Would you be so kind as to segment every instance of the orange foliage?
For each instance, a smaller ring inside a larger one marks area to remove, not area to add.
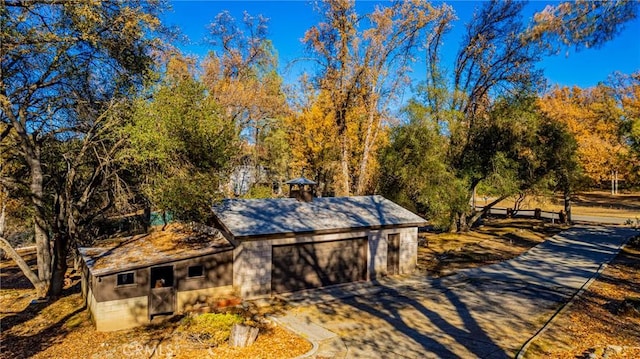
[[[628,148],[619,136],[619,130],[623,116],[623,111],[618,105],[612,89],[603,85],[588,89],[562,87],[556,87],[539,100],[540,107],[545,114],[552,119],[566,125],[570,133],[574,135],[578,145],[578,160],[586,176],[595,183],[608,180],[612,170],[619,170],[619,176],[624,176],[624,163],[628,152]]]

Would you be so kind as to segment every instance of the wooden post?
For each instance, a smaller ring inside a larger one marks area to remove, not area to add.
[[[540,208],[535,208],[534,211],[534,219],[541,219],[542,217],[542,213],[540,212],[542,212]]]
[[[473,211],[477,210],[476,209],[476,189],[475,187],[473,188],[472,203]]]

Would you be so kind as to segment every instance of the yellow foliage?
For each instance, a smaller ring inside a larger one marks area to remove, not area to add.
[[[628,147],[619,137],[620,123],[623,113],[613,95],[613,89],[602,85],[588,89],[562,87],[556,87],[539,100],[540,109],[550,118],[566,125],[568,130],[575,138],[578,144],[578,160],[587,177],[596,183],[609,179],[612,170],[623,171],[625,158],[628,153]],[[625,176],[623,172],[618,176]]]
[[[318,173],[322,171],[327,171],[332,172],[335,163],[338,159],[339,142],[337,129],[332,111],[327,111],[329,103],[326,98],[326,94],[321,94],[308,109],[285,118],[285,126],[286,126],[292,153],[292,159],[291,168],[295,170],[304,168],[314,173]]]

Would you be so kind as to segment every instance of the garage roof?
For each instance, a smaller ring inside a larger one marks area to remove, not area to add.
[[[304,202],[291,198],[269,199],[234,199],[226,200],[213,207],[213,211],[223,229],[237,239],[285,234],[312,233],[320,232],[324,233],[337,232],[354,229],[420,226],[426,225],[425,220],[393,202],[381,196],[332,197],[314,198],[312,202]]]

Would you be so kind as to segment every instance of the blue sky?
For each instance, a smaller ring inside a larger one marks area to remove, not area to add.
[[[179,48],[187,54],[203,57],[211,48],[203,42],[208,33],[207,26],[220,11],[228,10],[235,19],[241,20],[245,9],[252,15],[261,14],[269,19],[269,35],[279,55],[280,66],[286,82],[293,82],[304,68],[304,64],[287,68],[288,63],[305,56],[304,48],[300,40],[307,29],[319,21],[319,15],[315,13],[310,1],[272,1],[268,0],[256,1],[198,1],[176,0],[169,2],[173,8],[163,15],[165,25],[178,27],[189,40],[189,43],[180,44]],[[567,53],[545,58],[539,65],[544,71],[550,85],[556,84],[571,86],[589,87],[606,80],[609,75],[616,71],[630,73],[640,70],[640,18],[626,25],[622,33],[599,49],[590,49],[576,52],[572,49]],[[453,25],[453,29],[445,40],[445,46],[443,56],[443,65],[452,69],[464,26],[471,16],[475,7],[479,5],[479,1],[448,1],[454,8],[459,19]],[[356,1],[359,14],[370,12],[378,1]],[[550,1],[534,1],[528,4],[526,10],[531,13],[543,9]],[[424,76],[424,63],[417,62],[412,75],[420,81]]]

